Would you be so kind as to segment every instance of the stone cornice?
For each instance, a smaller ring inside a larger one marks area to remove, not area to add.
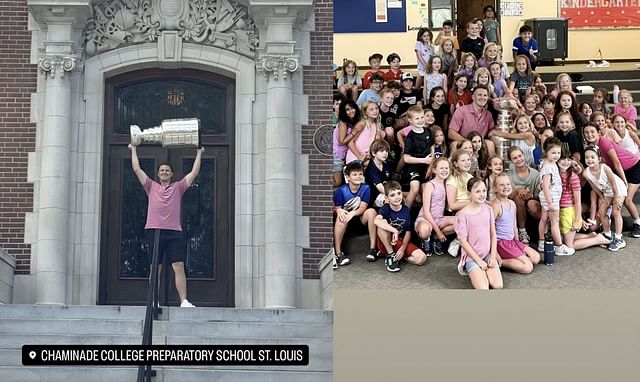
[[[27,0],[29,11],[33,18],[41,25],[45,25],[52,21],[68,22],[77,28],[81,28],[85,25],[91,14],[90,0]]]
[[[302,24],[309,18],[313,11],[313,0],[292,0],[288,1],[266,0],[249,0],[249,8],[252,16],[258,25],[265,25],[266,18],[274,16],[290,16],[295,17],[295,24]]]

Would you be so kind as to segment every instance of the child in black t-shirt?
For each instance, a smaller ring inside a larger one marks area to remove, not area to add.
[[[403,158],[405,165],[405,171],[409,174],[410,182],[410,189],[407,198],[406,204],[410,209],[426,181],[426,174],[427,166],[431,164],[433,160],[433,156],[431,152],[432,140],[430,129],[425,128],[425,113],[421,107],[417,106],[412,106],[407,112],[408,119],[411,127],[411,130],[405,138],[405,146],[403,154]]]
[[[387,141],[383,140],[375,140],[372,144],[369,151],[372,158],[365,171],[365,181],[369,186],[371,190],[371,201],[372,207],[379,208],[383,206],[384,202],[384,183],[389,180],[391,171],[389,165],[386,161],[389,155],[390,147]]]

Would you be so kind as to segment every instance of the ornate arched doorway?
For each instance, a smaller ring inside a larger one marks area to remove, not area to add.
[[[105,88],[104,141],[99,304],[145,305],[149,271],[148,246],[144,239],[144,225],[146,220],[147,198],[131,169],[129,143],[129,126],[134,123],[142,128],[158,126],[163,119],[198,117],[201,121],[202,143],[205,147],[200,174],[195,184],[183,196],[182,225],[187,244],[187,258],[185,263],[190,300],[201,306],[234,306],[233,199],[233,173],[234,100],[235,92],[233,80],[208,72],[184,69],[176,70],[147,69],[131,72],[107,79]],[[141,145],[138,150],[141,165],[147,174],[154,177],[158,163],[169,162],[174,166],[174,182],[191,170],[196,149],[165,149],[159,146]],[[169,303],[178,303],[175,288],[169,285]],[[172,272],[169,277],[172,283]]]

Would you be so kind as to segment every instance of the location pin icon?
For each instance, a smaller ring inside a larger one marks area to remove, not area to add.
[[[35,351],[31,351],[29,354],[29,356],[32,360],[35,359],[36,355],[37,355]]]

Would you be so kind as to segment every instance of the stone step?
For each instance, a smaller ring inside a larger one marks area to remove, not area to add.
[[[218,321],[251,322],[328,323],[333,323],[333,315],[332,311],[299,309],[246,309],[224,308],[200,308],[190,309],[174,307],[164,308],[160,319],[184,321]],[[93,319],[122,319],[126,320],[137,319],[144,320],[146,308],[141,306],[64,306],[42,305],[0,305],[0,317],[5,318]]]
[[[0,366],[0,381],[13,382],[33,382],[40,381],[55,382],[86,381],[90,379],[93,382],[136,381],[138,367],[80,367],[76,366],[42,367],[6,366]],[[163,380],[156,378],[153,382],[163,382]]]
[[[82,345],[117,345],[140,344],[142,340],[142,335],[87,335],[81,334],[77,335],[69,334],[2,334],[0,337],[0,348],[21,348],[22,345],[36,345],[40,344],[51,345],[63,345],[67,344]],[[208,345],[257,344],[275,345],[290,344],[297,344],[322,343],[332,340],[328,337],[298,339],[286,337],[282,338],[272,337],[257,337],[253,338],[249,337],[228,337],[230,336],[216,337],[186,336],[165,336],[153,335],[153,344],[164,345],[181,345],[190,344],[199,345],[204,344]]]
[[[295,371],[239,370],[219,370],[167,367],[156,367],[157,375],[152,381],[157,382],[172,382],[176,381],[184,382],[219,381],[230,382],[332,382],[332,376],[330,372]],[[94,382],[135,381],[137,374],[137,367],[52,367],[48,368],[42,367],[0,366],[0,380],[10,382],[16,381],[25,382],[39,381],[55,382],[84,381],[89,379]]]
[[[119,319],[129,320],[136,319],[144,319],[145,315],[146,307],[140,306],[113,306],[101,305],[91,306],[69,305],[31,305],[12,304],[8,305],[0,305],[0,317],[5,318],[33,318],[66,319],[110,319],[114,320]]]
[[[18,318],[10,319],[2,318],[0,321],[0,334],[46,334],[103,335],[112,334],[140,336],[142,334],[143,324],[142,320],[84,319],[48,319]]]
[[[207,338],[222,338],[226,337],[255,338],[291,338],[295,339],[312,338],[330,338],[332,335],[332,324],[294,323],[270,323],[248,322],[241,323],[231,322],[199,322],[195,325],[189,321],[159,321],[154,323],[154,335],[171,337],[180,336],[193,336]]]
[[[153,331],[155,336],[201,336],[207,338],[242,337],[257,338],[314,338],[331,337],[332,324],[292,323],[229,322],[208,322],[178,321],[155,321]],[[82,319],[0,319],[0,333],[25,334],[84,334],[88,335],[103,334],[101,335],[116,334],[142,335],[143,320],[104,320]]]
[[[315,372],[275,371],[271,372],[265,371],[244,371],[238,370],[230,371],[204,370],[200,369],[178,368],[164,368],[162,371],[163,382],[175,381],[186,382],[216,381],[233,382],[332,382],[332,372]]]
[[[81,345],[117,345],[142,344],[142,335],[90,335],[80,334],[76,335],[70,334],[9,334],[3,333],[0,337],[0,348],[21,348],[22,345],[37,345],[41,344],[48,345],[64,345],[68,344]],[[153,335],[153,344],[164,344],[166,337]]]
[[[292,309],[246,309],[224,308],[203,308],[189,309],[174,307],[168,308],[168,319],[171,321],[182,321],[186,320],[195,321],[222,321],[245,322],[266,322],[289,323],[324,323],[331,324],[333,321],[333,312],[324,310]]]

